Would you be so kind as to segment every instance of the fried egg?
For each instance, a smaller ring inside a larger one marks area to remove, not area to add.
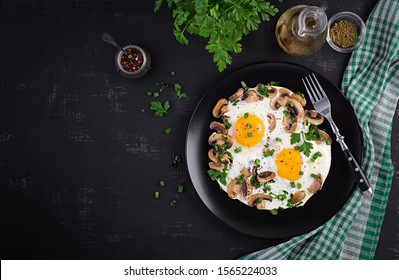
[[[249,206],[276,213],[278,209],[292,208],[304,205],[312,195],[321,189],[330,169],[331,159],[331,139],[326,132],[318,129],[318,125],[323,122],[323,117],[313,110],[306,110],[302,107],[307,103],[304,96],[283,87],[260,84],[247,90],[241,89],[227,99],[220,99],[213,111],[214,118],[219,118],[221,122],[212,122],[211,128],[217,130],[209,137],[209,143],[212,147],[209,152],[210,166],[209,174],[232,199],[236,199]]]

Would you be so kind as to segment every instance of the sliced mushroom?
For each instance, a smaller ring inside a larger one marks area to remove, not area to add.
[[[318,144],[321,144],[323,140],[324,141],[325,141],[327,145],[331,145],[332,144],[332,140],[329,134],[326,132],[322,130],[319,130],[319,135],[320,133],[321,138],[320,140],[316,140],[317,145]]]
[[[240,98],[241,98],[244,93],[244,89],[243,88],[239,88],[234,94],[229,97],[229,100],[232,101],[236,100]]]
[[[265,183],[270,181],[274,179],[276,175],[275,174],[273,171],[264,171],[257,175],[257,180],[261,183]]]
[[[227,99],[223,98],[219,100],[213,109],[212,114],[215,118],[219,118],[225,113],[228,111],[227,107],[228,103]]]
[[[295,204],[301,201],[305,198],[305,192],[303,191],[296,191],[293,195],[293,199],[292,204]]]
[[[225,166],[226,165],[220,162],[215,162],[211,161],[213,162],[209,162],[209,166],[210,168],[215,170],[222,171],[224,168]]]
[[[305,120],[306,120],[311,124],[315,125],[319,125],[324,122],[324,117],[315,110],[305,110]]]
[[[289,133],[293,133],[296,130],[298,121],[297,120],[295,117],[295,121],[294,123],[290,116],[284,116],[283,119],[283,124],[285,131]]]
[[[282,97],[289,97],[291,93],[292,92],[288,89],[283,87],[280,87],[278,91],[279,92],[279,96]]]
[[[256,194],[254,194],[249,197],[248,201],[248,205],[251,207],[252,207],[263,202],[263,200],[267,200],[271,202],[272,201],[272,197],[268,194],[260,193]]]
[[[274,114],[270,113],[268,115],[267,113],[267,118],[269,126],[269,131],[271,132],[275,129],[276,125],[276,118]]]
[[[219,133],[212,133],[208,140],[209,145],[213,146],[214,145],[223,146],[221,145],[226,145],[227,148],[230,148],[232,145],[232,139],[230,136],[221,134]]]
[[[242,188],[242,186],[239,182],[237,178],[234,178],[229,184],[227,188],[227,192],[228,196],[232,199],[237,199],[241,192]]]
[[[272,109],[277,111],[280,108],[286,105],[288,101],[288,96],[284,95],[283,96],[279,96],[272,99],[271,98],[270,105],[270,106]]]
[[[227,135],[228,131],[224,124],[216,121],[212,121],[209,126],[211,130],[217,130],[215,131],[221,134]]]
[[[243,176],[247,178],[251,176],[251,173],[249,169],[247,168],[242,168],[241,172]]]
[[[216,151],[214,150],[216,149],[210,149],[208,152],[208,156],[211,161],[212,159],[212,162],[218,162],[218,155]]]
[[[277,88],[270,85],[268,85],[266,86],[269,91],[269,93],[268,91],[269,97],[274,97],[277,93],[278,92]]]
[[[226,153],[222,155],[220,159],[220,162],[225,164],[226,165],[231,163],[231,160],[228,154],[227,155]]]
[[[253,103],[259,100],[262,100],[263,98],[263,97],[259,95],[253,90],[249,90],[243,94],[241,98],[242,101],[246,101],[248,103]]]
[[[301,107],[305,107],[307,102],[305,97],[302,95],[297,93],[293,93],[290,97],[292,99],[294,99],[298,101],[303,106]]]
[[[293,116],[297,118],[304,118],[305,114],[304,110],[300,102],[294,99],[289,99],[286,106],[288,111],[289,112],[291,116]]]
[[[313,183],[308,187],[308,191],[312,193],[316,193],[318,191],[322,189],[322,184],[323,184],[320,172],[318,175],[318,178],[314,179]]]
[[[242,194],[245,200],[248,200],[251,194],[252,194],[253,188],[250,182],[250,180],[249,178],[245,178],[243,183],[242,184]]]

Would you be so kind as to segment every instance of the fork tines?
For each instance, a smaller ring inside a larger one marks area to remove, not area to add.
[[[312,103],[314,103],[320,100],[321,99],[326,98],[326,94],[317,79],[313,72],[311,75],[309,75],[302,79],[303,82],[308,93]]]

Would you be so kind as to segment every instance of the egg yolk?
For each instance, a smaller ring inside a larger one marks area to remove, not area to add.
[[[290,149],[285,149],[280,152],[277,157],[276,163],[277,167],[277,172],[279,176],[284,178],[290,181],[293,181],[298,180],[301,176],[302,158],[299,151],[295,150],[296,149],[288,148]]]
[[[235,128],[235,137],[238,142],[242,145],[250,147],[255,145],[261,141],[264,135],[265,131],[265,126],[262,120],[258,117],[254,115],[249,114],[245,114],[245,115],[239,118],[236,123]]]

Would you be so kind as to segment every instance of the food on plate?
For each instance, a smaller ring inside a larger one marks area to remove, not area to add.
[[[209,147],[208,156],[210,161],[208,173],[212,180],[216,180],[231,199],[236,199],[249,206],[262,210],[269,210],[275,215],[279,209],[284,209],[302,206],[316,193],[321,190],[328,174],[331,162],[331,138],[326,132],[317,127],[324,122],[324,117],[314,110],[305,109],[306,100],[303,94],[294,92],[287,88],[279,86],[274,82],[266,84],[259,84],[253,88],[249,88],[243,83],[244,88],[240,88],[227,98],[221,98],[214,106],[212,114],[215,119],[209,126],[213,132],[208,139]]]

